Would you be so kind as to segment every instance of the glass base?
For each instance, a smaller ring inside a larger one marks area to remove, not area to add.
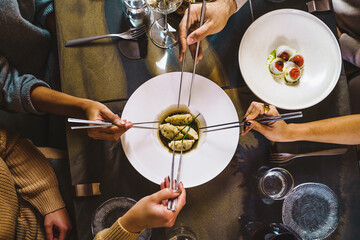
[[[164,31],[165,20],[162,18],[157,20],[152,24],[149,34],[150,38],[155,45],[161,48],[168,49],[166,48],[171,48],[177,44],[178,42],[178,35],[176,29],[174,29],[168,22],[168,27],[169,31]]]

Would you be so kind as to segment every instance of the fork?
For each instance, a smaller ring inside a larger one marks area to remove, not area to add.
[[[307,153],[298,154],[284,153],[275,153],[271,154],[269,162],[271,163],[278,164],[283,164],[288,162],[296,158],[304,157],[309,156],[323,156],[338,155],[346,153],[347,149],[348,148],[335,148],[337,149],[332,149],[319,151]]]
[[[71,40],[67,41],[65,45],[66,47],[80,44],[92,41],[99,39],[111,37],[116,37],[129,40],[130,39],[134,39],[140,36],[146,32],[145,24],[141,26],[136,28],[132,28],[127,31],[117,34],[108,34],[99,36],[89,37]]]

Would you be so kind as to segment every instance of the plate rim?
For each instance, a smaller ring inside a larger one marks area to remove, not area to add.
[[[313,106],[319,103],[329,96],[334,89],[338,82],[341,74],[342,65],[342,57],[340,47],[338,41],[330,29],[322,20],[315,16],[305,11],[296,9],[287,8],[281,9],[271,11],[261,16],[251,23],[245,32],[240,43],[238,54],[238,61],[241,74],[246,84],[249,88],[257,97],[263,101],[271,104],[281,109],[290,110],[296,110],[305,109]],[[269,102],[269,99],[261,97],[258,91],[253,89],[248,82],[244,76],[242,70],[241,72],[242,66],[242,62],[240,56],[241,53],[244,48],[244,40],[251,30],[251,28],[256,22],[262,20],[260,19],[267,18],[278,14],[282,14],[285,13],[289,13],[304,16],[309,18],[320,24],[320,25],[324,27],[331,37],[332,41],[336,44],[337,57],[340,64],[340,66],[337,70],[337,81],[332,81],[327,90],[322,98],[318,98],[314,101],[310,101],[309,103],[295,106],[291,106],[284,104],[285,105],[276,103],[276,105],[272,103],[271,98]]]
[[[186,188],[196,187],[201,185],[210,181],[220,174],[228,166],[236,152],[237,146],[238,146],[239,136],[239,129],[237,128],[235,129],[236,133],[236,139],[237,137],[236,146],[233,150],[231,156],[228,161],[226,165],[224,164],[223,168],[214,176],[210,179],[204,182],[205,181],[197,181],[200,183],[191,184],[186,186]],[[130,163],[140,175],[144,177],[150,181],[156,184],[160,183],[156,182],[148,176],[142,175],[144,174],[137,169],[142,169],[142,164],[137,161],[131,161],[129,157],[126,154],[124,138],[126,137],[124,133],[121,137],[121,143],[124,150],[124,152],[127,158]],[[234,103],[229,96],[217,83],[213,81],[208,78],[198,74],[196,74],[196,76],[205,80],[209,82],[213,85],[217,87],[223,94],[227,96],[228,101],[231,102],[234,112],[232,112],[236,115],[236,119],[239,120],[239,117],[235,106]],[[140,87],[144,85],[149,83],[152,79],[158,78],[160,76],[170,74],[176,74],[178,75],[182,72],[176,71],[172,72],[169,72],[154,76],[145,82],[139,87],[136,90],[130,97],[129,99],[138,91],[140,91]],[[190,75],[193,73],[188,72],[184,72],[185,75],[183,80],[186,79],[186,75],[192,76]],[[125,105],[122,115],[123,117],[124,111],[127,105]]]

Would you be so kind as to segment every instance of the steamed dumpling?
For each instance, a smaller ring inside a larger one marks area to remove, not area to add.
[[[198,138],[198,133],[192,128],[188,126],[184,127],[186,126],[176,126],[178,129],[180,131],[185,135],[188,130],[187,136],[186,134],[186,138],[192,139],[194,140],[198,140],[199,136]],[[189,127],[190,129],[188,132]]]
[[[276,57],[283,59],[285,61],[287,61],[294,55],[295,51],[295,50],[285,45],[283,45],[279,46],[276,50]]]
[[[191,114],[175,114],[175,115],[167,117],[165,120],[168,124],[169,123],[176,125],[185,125],[192,121],[193,117]]]
[[[175,151],[181,151],[182,142],[182,140],[175,140],[177,141],[172,141],[168,144],[169,148],[171,148],[173,151],[175,147]],[[182,150],[185,151],[190,150],[192,147],[195,141],[196,140],[184,140],[183,143],[183,148]]]
[[[171,123],[167,123],[165,124],[161,124],[160,127],[161,134],[166,138],[170,140],[173,140],[173,138],[176,140],[182,139],[184,136],[178,129],[177,127],[170,124]],[[174,138],[174,136],[175,136],[177,137]]]

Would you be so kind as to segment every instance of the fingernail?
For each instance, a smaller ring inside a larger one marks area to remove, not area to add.
[[[192,38],[188,38],[187,41],[188,45],[190,45],[194,43],[194,39]]]
[[[126,122],[125,120],[120,120],[120,124],[124,125]]]
[[[247,117],[244,117],[241,121],[241,122],[245,122],[247,119]]]
[[[251,126],[251,122],[245,122],[246,127],[247,126]]]
[[[181,190],[177,189],[178,190],[173,190],[174,193],[179,194],[181,193]]]
[[[119,119],[115,119],[114,123],[117,125],[121,125],[122,123],[123,122]]]

